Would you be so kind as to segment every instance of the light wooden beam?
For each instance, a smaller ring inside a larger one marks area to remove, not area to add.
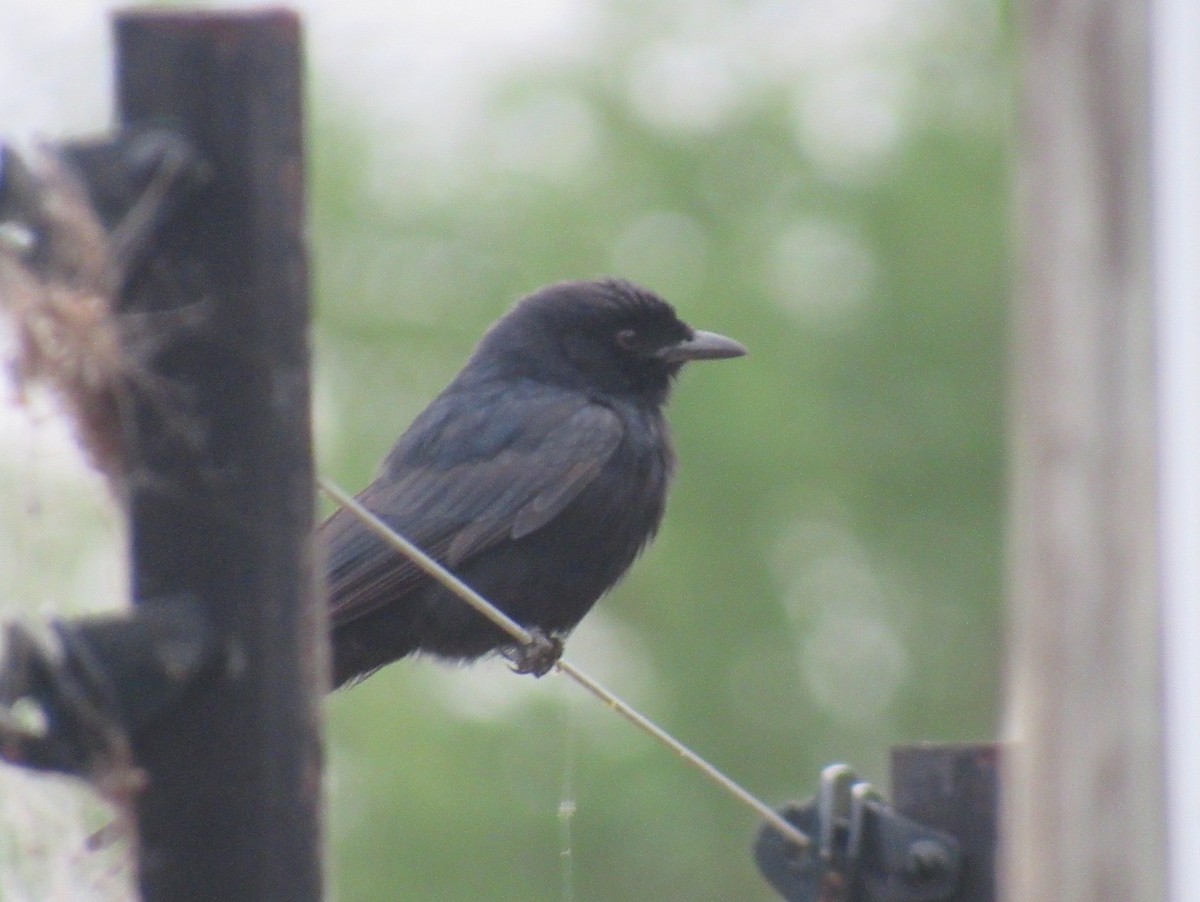
[[[1149,0],[1025,0],[1019,5],[1022,78],[1018,146],[1019,268],[1011,393],[1010,700],[1015,739],[1005,783],[1005,898],[1017,902],[1150,902],[1165,899],[1166,881],[1157,499],[1155,341],[1152,275]]]

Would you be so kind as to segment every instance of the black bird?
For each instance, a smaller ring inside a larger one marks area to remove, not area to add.
[[[543,656],[522,658],[515,641],[395,551],[345,510],[336,511],[320,528],[330,593],[334,686],[342,686],[415,651],[466,661],[499,649],[511,655],[522,672],[544,673],[558,656],[563,638],[620,578],[659,528],[674,462],[670,431],[662,412],[674,377],[686,361],[738,357],[747,351],[731,338],[690,328],[657,294],[623,280],[556,283],[527,297],[491,327],[457,377],[414,421],[385,459],[377,478],[357,499],[541,639]]]

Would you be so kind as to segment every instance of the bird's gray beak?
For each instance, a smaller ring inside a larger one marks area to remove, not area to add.
[[[734,358],[746,355],[748,350],[740,343],[717,333],[696,330],[691,338],[662,349],[657,353],[660,358],[671,363],[682,363],[690,361]]]

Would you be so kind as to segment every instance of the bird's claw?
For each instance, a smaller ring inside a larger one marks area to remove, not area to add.
[[[550,635],[537,628],[529,628],[530,642],[516,646],[505,652],[511,663],[513,672],[519,674],[530,674],[536,677],[542,677],[552,669],[562,655],[564,646],[560,638]]]

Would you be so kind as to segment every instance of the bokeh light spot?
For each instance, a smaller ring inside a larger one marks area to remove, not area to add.
[[[719,45],[678,42],[662,42],[648,47],[632,60],[628,84],[630,101],[636,113],[649,124],[667,129],[706,131],[718,127],[741,100],[742,88],[730,55]]]
[[[612,256],[616,273],[653,288],[669,298],[682,298],[694,293],[703,281],[706,265],[707,236],[701,226],[692,218],[678,213],[658,211],[647,214],[633,222],[620,236],[614,246]]]
[[[781,230],[770,250],[770,258],[763,270],[769,295],[777,304],[804,325],[828,327],[846,326],[861,311],[875,286],[877,269],[873,255],[853,229],[832,220],[814,217],[797,221]]]

